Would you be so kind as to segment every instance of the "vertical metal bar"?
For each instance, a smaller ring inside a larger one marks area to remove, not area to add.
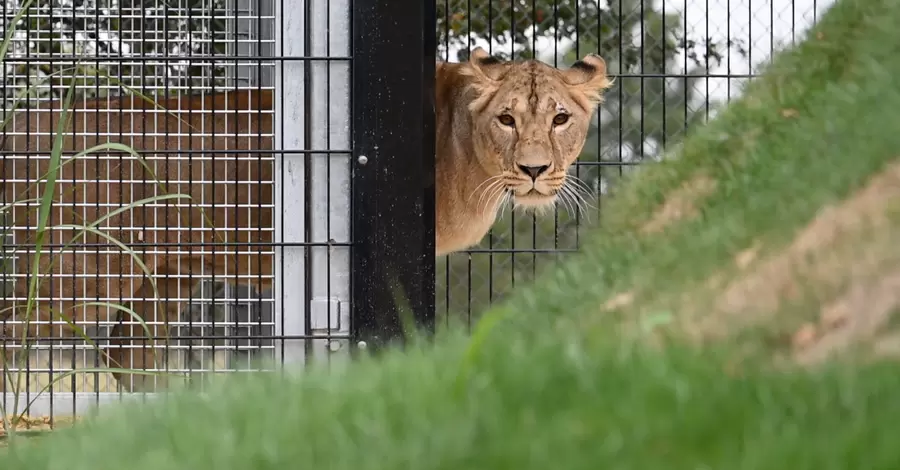
[[[9,216],[10,210],[0,214],[2,222],[2,232],[0,236],[0,256],[2,260],[2,287],[3,303],[6,304],[14,294],[11,290],[16,274],[13,267],[15,263],[13,242],[14,244],[13,231],[14,219]],[[2,118],[5,122],[9,114],[15,111],[8,108],[9,104],[8,98],[9,94],[8,75],[12,71],[7,67],[3,67],[0,71],[1,80],[0,85],[0,90],[4,99],[2,113]],[[2,363],[3,371],[0,378],[0,398],[6,410],[8,382],[6,377],[10,374],[5,373],[9,368],[8,363]],[[12,164],[7,160],[8,154],[5,147],[2,147],[0,157],[3,168],[11,168]],[[5,22],[9,21],[9,2],[4,2],[0,7],[0,11]],[[9,315],[1,315],[0,320],[0,328],[6,331]],[[8,343],[7,335],[0,336],[0,348],[6,352]],[[7,201],[6,191],[2,191],[0,202],[5,206],[13,201]],[[3,141],[7,139],[7,125],[0,130]],[[0,174],[0,184],[8,184],[6,175]],[[15,121],[10,121],[10,125],[15,125]]]
[[[445,325],[449,325],[451,310],[451,302],[453,286],[451,281],[452,265],[452,261],[448,258],[443,260],[444,273],[443,273],[444,305]],[[452,32],[450,20],[451,16],[451,9],[449,0],[443,0],[444,14],[444,56],[443,61],[450,62],[450,39]],[[467,9],[466,14],[467,18],[471,16],[471,11]]]
[[[516,243],[516,211],[510,211],[510,212],[510,250],[509,254],[510,266],[509,270],[510,276],[510,288],[515,289],[516,251],[517,246]],[[515,47],[516,29],[516,0],[510,0],[510,7],[511,36],[514,40],[510,42],[510,60],[517,60]],[[525,30],[523,26],[523,35]]]
[[[310,115],[316,118],[311,124],[311,149],[350,149],[350,62],[338,59],[350,56],[350,0],[310,0],[311,14],[310,55],[336,59],[311,63]],[[311,248],[311,280],[310,331],[312,335],[326,339],[313,341],[314,357],[324,354],[349,352],[350,294],[350,246],[317,246]],[[313,242],[346,244],[350,243],[350,155],[333,152],[311,155],[311,237]]]
[[[660,72],[663,75],[661,87],[662,115],[661,129],[662,139],[661,145],[654,158],[660,158],[667,147],[668,141],[668,128],[667,124],[668,120],[668,100],[667,96],[668,84],[670,77],[670,71],[666,65],[668,61],[667,51],[666,47],[668,42],[667,14],[666,9],[666,2],[662,2],[661,5],[662,10],[661,14],[662,18],[662,38],[661,42],[662,50],[662,55],[664,59]],[[726,37],[730,39],[730,33],[726,33]],[[730,0],[727,1],[730,9]],[[683,73],[688,74],[687,69]],[[726,25],[730,25],[730,21]],[[730,18],[730,12],[728,16]]]
[[[538,247],[537,236],[538,229],[537,228],[538,224],[537,213],[532,211],[531,218],[531,246],[532,250],[531,259],[532,279],[536,278],[537,255],[536,251]],[[532,0],[532,58],[538,60],[539,56],[536,45],[539,30],[538,25],[539,21],[537,10],[537,0]],[[514,227],[512,231],[516,231]],[[512,269],[516,269],[514,265]]]
[[[434,208],[434,77],[436,40],[435,2],[420,0],[355,0],[353,16],[353,125],[354,155],[353,168],[354,194],[352,275],[353,279],[352,318],[351,330],[358,345],[375,348],[403,339],[403,323],[410,319],[421,329],[433,332],[435,303]]]
[[[682,8],[682,28],[683,34],[687,35],[689,30],[688,29],[688,0],[684,0]],[[683,103],[683,117],[682,117],[685,129],[687,128],[689,121],[689,109],[690,104],[688,99],[685,99]],[[683,70],[685,74],[689,73],[688,54],[684,53],[683,56]],[[689,96],[689,89],[690,80],[686,79],[683,82],[683,96]]]
[[[710,76],[711,70],[709,60],[710,55],[708,53],[704,55],[704,74],[706,75],[705,80],[705,95],[704,99],[705,105],[705,118],[704,122],[708,122],[710,117],[710,99],[709,95],[710,85]],[[704,40],[707,42],[710,41],[710,17],[709,13],[710,9],[710,4],[709,0],[706,0],[705,5],[706,20],[705,23],[705,36]]]
[[[255,359],[259,361],[260,358],[271,359],[267,354],[268,347],[274,344],[267,338],[275,333],[271,325],[275,318],[273,304],[268,300],[272,298],[272,288],[253,293],[258,303],[255,333],[260,336],[260,341],[256,344],[259,348],[255,354]],[[262,57],[272,57],[276,54],[274,41],[275,27],[275,10],[276,2],[272,0],[259,0],[257,4],[257,49]],[[274,86],[275,69],[269,66],[270,59],[259,62],[256,87],[258,91]],[[257,217],[257,224],[260,228],[259,237],[263,237],[263,212],[259,211]],[[262,277],[262,257],[256,260],[256,270],[260,273],[259,281]],[[257,200],[262,201],[263,184],[257,187]],[[263,161],[261,158],[257,165],[258,175],[263,173]],[[261,145],[264,137],[260,134],[257,138],[257,145]],[[261,106],[257,112],[260,120],[264,112]],[[251,356],[248,355],[245,365],[249,367]]]
[[[813,16],[812,23],[810,27],[814,27],[817,25],[818,19],[817,3],[816,0],[813,0],[812,9]]]
[[[647,100],[645,92],[646,86],[645,74],[647,73],[645,62],[646,43],[648,38],[645,30],[646,20],[646,6],[644,0],[640,0],[640,39],[639,53],[640,89],[640,117],[639,130],[640,140],[638,144],[640,148],[634,149],[629,161],[633,163],[636,157],[639,162],[643,162],[644,156],[644,150],[646,143],[646,131],[645,127]],[[620,166],[620,175],[622,174],[623,166]],[[707,25],[709,21],[707,15]]]
[[[275,161],[274,187],[275,213],[275,327],[277,336],[290,336],[303,335],[306,330],[305,308],[306,296],[305,246],[284,246],[283,243],[305,243],[306,219],[302,215],[306,209],[306,190],[304,154],[295,151],[306,148],[304,129],[307,112],[304,96],[305,87],[304,62],[281,58],[302,56],[306,45],[308,32],[304,27],[306,0],[276,0],[276,54],[280,59],[276,61],[274,113]],[[303,361],[305,357],[304,341],[295,339],[282,339],[274,343],[283,363]]]
[[[749,76],[747,79],[748,85],[753,79],[753,8],[748,1],[747,8],[747,61]],[[772,16],[775,12],[775,2],[771,2],[769,5],[769,22],[774,21]],[[685,31],[687,31],[687,13],[684,14],[685,18],[684,22],[685,26]],[[687,9],[687,0],[684,0],[685,6],[685,12]],[[687,85],[684,86],[685,92],[687,92]],[[769,32],[772,33],[772,28],[769,28]],[[770,41],[769,43],[770,47],[772,44]],[[686,66],[684,70],[688,70]]]
[[[732,14],[731,9],[731,0],[727,0],[726,7],[726,48],[725,52],[726,64],[726,81],[727,91],[726,103],[731,104],[732,96],[732,81],[731,77],[732,73],[731,59],[732,53],[730,49],[730,41],[732,40],[731,23]],[[666,31],[665,27],[665,23],[663,23],[663,30]],[[665,129],[663,129],[663,133],[665,136]],[[663,123],[664,125],[666,121],[664,118]],[[665,150],[665,141],[663,147]],[[752,69],[748,71],[752,73]],[[686,131],[687,126],[685,126]]]
[[[554,211],[553,244],[555,250],[559,249],[560,228],[559,217],[559,206],[555,206]],[[554,31],[553,62],[553,66],[558,68],[560,59],[559,48],[559,41],[561,36],[559,31]],[[579,31],[581,27],[578,8],[579,2],[575,1],[575,47],[577,47]],[[553,17],[554,25],[559,25],[559,0],[553,0]],[[559,253],[553,259],[557,265],[560,260]],[[579,166],[576,161],[574,168],[577,175]]]
[[[487,235],[488,241],[488,305],[492,305],[494,301],[494,273],[495,269],[494,250],[494,230],[489,230]],[[488,0],[488,50],[490,54],[493,54],[494,31],[493,27],[494,23],[493,12],[493,0]],[[467,316],[466,327],[471,329],[471,311]],[[471,15],[471,11],[467,11],[467,14]],[[448,272],[448,283],[449,281],[449,270]]]
[[[275,22],[268,19],[273,17],[276,18],[275,11],[277,1],[269,0],[260,0],[252,2],[255,6],[254,14],[258,15],[256,21],[257,25],[256,34],[257,43],[256,50],[261,57],[271,57],[276,55],[276,51],[273,43],[271,42],[274,37]],[[261,63],[255,72],[258,74],[258,81],[255,85],[261,87],[272,87],[274,79],[273,74],[274,70],[269,66]]]
[[[618,101],[618,114],[620,121],[619,126],[617,161],[615,167],[618,172],[619,177],[616,181],[620,181],[623,174],[623,164],[625,141],[625,130],[622,121],[624,118],[624,103],[626,99],[624,86],[624,83],[620,83]],[[632,73],[628,59],[623,60],[620,58],[627,57],[625,50],[626,45],[624,34],[618,34],[619,42],[618,46],[619,66],[619,73],[623,74],[628,73]],[[619,0],[618,29],[619,32],[625,31],[624,24],[624,16],[623,1]],[[629,11],[628,14],[633,14],[633,11]],[[601,215],[598,211],[598,220]],[[603,170],[603,165],[598,170]]]

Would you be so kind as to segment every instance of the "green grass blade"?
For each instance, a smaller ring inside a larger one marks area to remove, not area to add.
[[[32,311],[40,277],[36,273],[40,272],[39,263],[46,231],[56,187],[57,172],[51,172],[41,197],[41,202],[39,211],[34,261],[32,266],[28,298],[26,304],[25,325],[20,343],[27,347],[27,336],[30,325]],[[63,136],[68,123],[68,110],[74,97],[75,81],[72,81],[65,97],[64,105],[54,138],[53,148],[50,157],[50,167],[58,167],[62,154]],[[20,383],[23,366],[20,362],[16,384]],[[18,408],[19,395],[17,392],[14,398],[14,414]]]

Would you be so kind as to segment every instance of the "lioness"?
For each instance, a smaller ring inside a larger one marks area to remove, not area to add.
[[[117,322],[112,337],[146,338],[146,331],[127,314],[102,304],[121,300],[140,317],[162,323],[149,325],[154,338],[167,333],[168,323],[176,319],[200,274],[268,289],[274,261],[268,243],[273,242],[273,205],[272,114],[245,111],[273,110],[271,91],[234,91],[208,96],[183,96],[156,102],[168,112],[141,113],[155,106],[136,97],[87,101],[69,122],[62,149],[72,153],[106,142],[120,142],[140,151],[152,173],[128,155],[96,153],[67,163],[59,174],[54,207],[48,225],[89,224],[118,209],[155,195],[187,193],[193,201],[159,200],[109,217],[97,228],[136,250],[155,280],[161,302],[157,302],[150,282],[134,259],[100,233],[86,232],[78,241],[92,246],[59,252],[80,231],[73,227],[53,230],[40,260],[40,300],[27,334],[40,338],[69,337],[75,332],[68,325],[48,324],[62,314],[83,326]],[[580,153],[594,109],[610,84],[602,58],[590,54],[565,71],[535,61],[507,62],[491,57],[479,47],[467,63],[438,63],[436,73],[436,255],[443,255],[476,245],[489,230],[504,199],[526,207],[552,206],[567,180],[567,170]],[[20,113],[5,140],[0,165],[5,203],[39,197],[31,182],[47,174],[53,133],[60,120],[59,103],[41,105],[42,112]],[[37,202],[13,206],[11,213],[17,251],[16,273],[31,272]],[[159,367],[153,343],[119,339],[104,351],[109,367],[144,369]],[[25,277],[15,282],[15,300],[4,304],[0,318],[20,317],[29,288]],[[146,390],[153,384],[146,376],[114,373],[125,390]],[[22,325],[10,322],[5,329],[7,342],[22,337]],[[211,248],[220,241],[231,245]],[[228,230],[215,230],[226,223]]]
[[[500,61],[481,48],[475,48],[467,63],[438,63],[436,73],[436,252],[441,255],[465,249],[479,243],[490,229],[503,202],[510,198],[517,207],[540,208],[554,204],[567,182],[567,172],[582,150],[594,110],[602,99],[602,92],[611,86],[603,59],[591,53],[564,71],[535,60],[518,62]]]

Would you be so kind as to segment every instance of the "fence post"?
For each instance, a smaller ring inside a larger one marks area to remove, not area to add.
[[[431,332],[434,327],[435,294],[434,231],[434,128],[435,2],[426,0],[354,0],[353,5],[353,103],[352,132],[354,149],[352,183],[353,198],[352,255],[352,332],[356,345],[372,349],[403,339],[407,318],[422,331]]]
[[[348,152],[351,148],[350,123],[351,90],[350,86],[351,60],[347,60],[351,53],[351,0],[307,0],[309,7],[308,55],[329,60],[310,60],[309,65],[309,115],[315,117],[309,126],[309,147],[317,152],[311,154],[308,172],[309,196],[313,203],[308,206],[309,236],[316,245],[309,248],[309,291],[310,303],[309,334],[317,339],[311,341],[313,358],[327,358],[328,362],[349,356],[350,286],[351,201],[350,184],[351,173]]]
[[[276,341],[277,357],[284,363],[304,363],[307,354],[305,341],[296,339],[305,335],[308,326],[306,316],[308,301],[306,248],[303,244],[307,243],[307,219],[304,215],[309,207],[307,192],[307,156],[301,151],[309,148],[305,131],[308,119],[316,119],[307,115],[308,104],[306,99],[308,62],[306,58],[308,47],[308,37],[306,0],[275,0],[276,36],[276,54],[280,59],[276,61],[274,110],[275,162],[274,185],[276,214],[275,219],[275,271],[274,304],[276,336],[293,338]]]

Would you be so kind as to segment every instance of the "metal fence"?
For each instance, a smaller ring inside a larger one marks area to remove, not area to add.
[[[255,361],[275,357],[277,343],[269,338],[288,329],[276,316],[281,298],[247,285],[271,287],[278,236],[272,215],[281,199],[271,197],[274,189],[292,195],[299,190],[274,177],[285,157],[271,152],[273,142],[293,138],[273,128],[285,112],[271,103],[293,99],[296,106],[315,107],[277,86],[284,66],[273,61],[284,43],[296,40],[275,30],[276,3],[239,0],[203,1],[92,1],[6,1],[3,14],[10,37],[3,76],[4,118],[3,186],[6,210],[4,348],[7,354],[2,386],[6,413],[31,405],[30,414],[70,414],[114,397],[117,390],[152,391],[160,380],[156,376],[109,373],[115,367],[150,372],[200,372],[252,368]],[[133,155],[111,147],[76,157],[77,152],[109,141],[134,147]],[[60,168],[53,191],[44,175],[53,174],[54,157],[70,161]],[[316,221],[327,217],[321,209],[305,204]],[[40,199],[49,192],[52,204],[41,207]],[[335,56],[350,55],[337,46]]]
[[[6,0],[2,8],[7,46],[1,86],[3,102],[3,264],[5,273],[2,347],[6,354],[2,386],[6,413],[30,404],[29,414],[77,414],[93,404],[120,398],[118,392],[152,392],[176,379],[201,383],[207,373],[255,370],[263,364],[299,365],[313,359],[345,359],[362,347],[375,348],[401,335],[400,310],[407,307],[426,330],[459,318],[471,323],[486,307],[580,247],[583,229],[602,218],[603,194],[641,161],[660,159],[692,125],[714,117],[717,108],[740,94],[740,87],[779,48],[795,39],[829,4],[814,0],[753,1],[545,0],[237,0]],[[572,173],[591,187],[596,197],[584,211],[560,208],[547,217],[506,211],[479,247],[434,260],[433,60],[463,60],[477,44],[504,58],[534,58],[565,68],[589,51],[603,55],[616,82],[592,125],[584,152]],[[50,200],[41,200],[51,184],[41,181],[55,162],[63,162]],[[80,151],[107,142],[121,143],[135,150],[107,146],[69,160]],[[123,375],[109,367],[128,367],[142,374]],[[65,100],[69,121],[60,128]]]
[[[4,414],[76,414],[98,403],[120,398],[115,392],[155,392],[179,380],[199,383],[210,372],[253,370],[272,363],[301,364],[313,359],[348,358],[351,329],[351,264],[366,275],[355,295],[365,329],[352,333],[363,342],[383,325],[367,319],[365,307],[385,297],[374,277],[385,247],[366,241],[352,243],[351,228],[364,235],[386,221],[377,205],[384,202],[381,188],[405,182],[400,174],[371,178],[370,172],[390,166],[376,149],[410,153],[404,146],[383,138],[375,129],[422,133],[421,122],[391,127],[371,106],[386,106],[375,94],[414,91],[409,77],[425,85],[421,2],[393,2],[316,0],[11,0],[2,7],[6,47],[2,85],[4,110],[2,170],[4,202],[2,350],[4,357],[2,384]],[[372,38],[397,7],[414,15],[393,34],[393,41],[416,45],[413,74],[376,66],[393,51],[390,32]],[[365,46],[370,59],[353,64],[351,45]],[[357,169],[356,151],[371,147],[368,168]],[[427,110],[421,90],[407,109]],[[351,247],[359,252],[351,263]]]
[[[621,179],[641,163],[661,160],[667,150],[675,149],[689,128],[714,117],[717,110],[741,94],[741,89],[778,50],[796,41],[831,4],[832,0],[458,0],[437,0],[438,54],[443,60],[464,60],[473,47],[481,46],[500,58],[536,59],[565,68],[587,53],[596,52],[606,60],[610,75],[617,79],[595,117],[584,149],[571,174],[585,182],[595,196],[581,212],[559,204],[554,214],[542,216],[506,210],[483,242],[473,249],[437,260],[437,312],[439,325],[459,319],[470,325],[488,306],[503,299],[518,286],[525,286],[540,273],[580,248],[585,229],[602,219],[604,196]]]

